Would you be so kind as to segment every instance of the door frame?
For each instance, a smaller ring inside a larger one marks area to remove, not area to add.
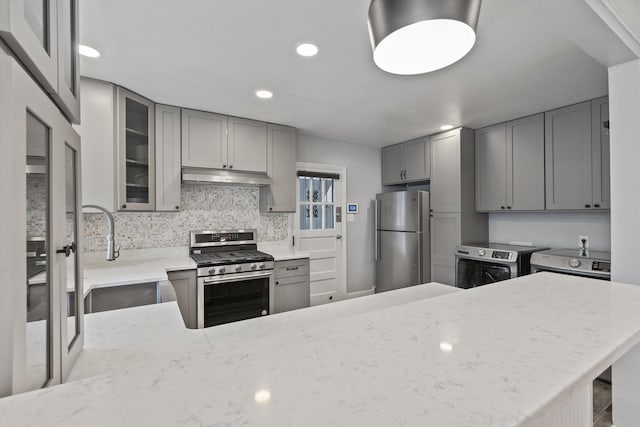
[[[347,170],[346,166],[304,162],[296,162],[296,173],[299,171],[305,171],[325,173],[336,173],[340,175],[339,185],[342,197],[341,203],[333,205],[341,208],[342,216],[341,224],[342,246],[340,259],[341,265],[340,271],[336,273],[338,284],[336,288],[336,301],[347,299],[347,254],[348,238],[346,217],[347,195]],[[296,210],[292,224],[292,233],[295,238],[296,230],[299,230],[298,220],[300,203],[299,196],[299,181],[296,175]]]

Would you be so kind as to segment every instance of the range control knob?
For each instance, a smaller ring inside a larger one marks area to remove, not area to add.
[[[478,252],[478,255],[481,256],[485,256],[486,253],[484,249],[480,249]]]
[[[221,267],[218,269],[218,273],[220,274],[224,274],[226,272],[226,268],[225,267]]]
[[[260,269],[264,269],[265,267],[265,263],[260,263],[259,266]]]
[[[237,272],[241,272],[242,268],[241,265],[237,265],[235,268],[236,273]]]
[[[255,264],[251,264],[250,268],[251,270],[255,270],[257,269],[257,265]]]
[[[576,268],[580,266],[581,264],[580,260],[577,259],[577,258],[573,258],[569,260],[569,266],[573,268]]]

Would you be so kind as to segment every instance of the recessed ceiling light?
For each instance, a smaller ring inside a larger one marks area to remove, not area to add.
[[[441,342],[440,345],[440,349],[444,352],[450,352],[453,350],[453,346],[451,343],[447,342]]]
[[[256,96],[263,99],[269,99],[273,97],[273,93],[271,91],[263,89],[255,91]]]
[[[100,52],[95,49],[85,45],[78,45],[79,53],[84,56],[92,58],[96,58],[100,56]]]
[[[443,125],[440,127],[440,131],[441,130],[445,131],[450,130],[454,128],[454,126],[449,124],[445,124],[447,125]]]
[[[318,48],[316,45],[309,43],[302,43],[297,46],[296,51],[300,56],[306,57],[310,57],[315,56],[318,52]]]
[[[259,403],[264,403],[270,400],[271,396],[270,390],[262,389],[256,392],[254,396],[254,400]]]

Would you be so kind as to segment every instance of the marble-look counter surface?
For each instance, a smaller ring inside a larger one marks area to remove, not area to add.
[[[344,302],[345,313],[304,322],[306,309],[203,330],[188,331],[163,322],[180,321],[175,303],[121,310],[131,316],[106,318],[95,338],[90,337],[91,316],[86,316],[87,344],[85,352],[98,360],[113,360],[97,371],[102,375],[0,400],[0,419],[12,426],[61,425],[69,426],[224,425],[293,425],[318,426],[377,425],[516,426],[534,421],[551,403],[579,385],[585,385],[640,340],[640,287],[542,272],[491,285],[429,298],[366,309],[347,314],[346,304],[395,298],[395,292]],[[158,325],[165,333],[154,330],[155,309],[168,311]],[[265,333],[255,329],[272,321]],[[148,339],[137,343],[136,331]]]
[[[279,241],[275,242],[258,242],[258,250],[269,254],[273,256],[275,261],[282,261],[305,258],[309,258],[310,254],[306,252],[300,251],[291,247],[287,241]]]

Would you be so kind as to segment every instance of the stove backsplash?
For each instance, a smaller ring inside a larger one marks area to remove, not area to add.
[[[277,241],[289,239],[289,214],[263,214],[259,212],[258,202],[259,188],[251,187],[220,186],[210,185],[183,184],[181,194],[181,211],[176,213],[144,212],[114,213],[117,244],[121,245],[123,250],[153,248],[189,246],[189,231],[202,230],[256,228],[258,232],[258,241]],[[84,214],[84,247],[86,252],[105,251],[105,243],[100,237],[106,235],[106,224],[102,214]]]

